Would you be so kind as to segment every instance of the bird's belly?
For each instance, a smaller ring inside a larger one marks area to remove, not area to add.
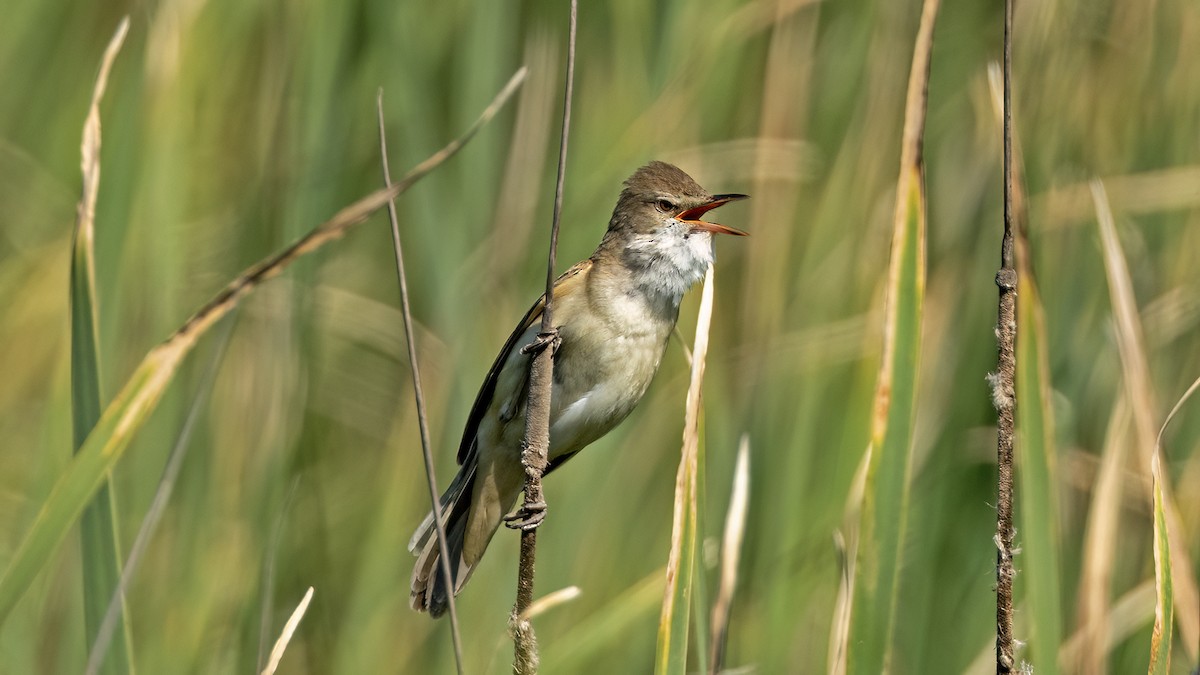
[[[552,405],[550,458],[574,453],[607,433],[628,416],[641,400],[658,368],[665,345],[665,337],[647,332],[642,334],[619,333],[606,336],[602,339],[570,340],[571,335],[565,335],[562,348],[556,358]]]

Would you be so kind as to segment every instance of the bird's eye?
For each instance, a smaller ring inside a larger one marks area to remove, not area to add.
[[[674,211],[676,207],[671,201],[664,199],[659,199],[656,203],[656,207],[660,212],[665,213],[669,213]]]

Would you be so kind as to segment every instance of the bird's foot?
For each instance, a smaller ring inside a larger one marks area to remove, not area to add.
[[[502,518],[507,528],[525,531],[531,531],[537,529],[545,518],[547,506],[545,501],[540,500],[535,502],[526,503],[512,513]]]
[[[557,327],[548,331],[539,332],[534,340],[520,349],[521,354],[537,354],[549,347],[552,355],[557,350],[561,342],[561,338],[557,329]]]

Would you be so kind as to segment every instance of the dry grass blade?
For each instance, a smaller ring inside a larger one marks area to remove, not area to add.
[[[907,93],[900,167],[893,220],[893,234],[886,290],[883,355],[877,381],[859,528],[849,536],[857,543],[850,554],[854,559],[854,577],[851,584],[849,626],[844,643],[832,647],[832,654],[845,654],[848,672],[876,674],[888,670],[898,601],[898,593],[908,515],[907,511],[912,465],[912,448],[926,275],[926,210],[922,155],[931,51],[939,1],[925,0],[915,43]],[[852,503],[847,510],[859,508]]]
[[[710,263],[705,275],[698,314],[689,387],[687,393],[681,455],[676,479],[671,546],[666,572],[666,585],[660,618],[655,673],[686,673],[688,632],[697,536],[697,488],[698,460],[701,440],[702,384],[705,371],[713,304],[713,270]]]
[[[1081,579],[1079,584],[1077,618],[1080,628],[1073,639],[1083,645],[1077,649],[1078,659],[1060,661],[1067,670],[1082,675],[1099,674],[1105,672],[1107,650],[1103,648],[1110,621],[1110,592],[1120,521],[1123,481],[1122,471],[1126,463],[1127,439],[1131,423],[1129,406],[1125,395],[1119,395],[1111,414],[1101,455],[1101,465],[1088,510],[1088,518],[1085,530]]]
[[[1156,447],[1162,452],[1162,439],[1168,426],[1182,407],[1200,387],[1200,378],[1197,378],[1189,387],[1176,403],[1165,419],[1156,438]]]
[[[114,61],[122,46],[129,27],[129,20],[126,15],[119,24],[104,53],[99,71],[96,79],[89,109],[85,122],[81,147],[81,170],[83,178],[82,198],[78,205],[77,218],[77,235],[85,240],[90,248],[93,240],[95,213],[100,177],[101,124],[99,107],[107,86],[107,81]]]
[[[735,467],[733,487],[727,514],[722,544],[720,581],[717,595],[712,609],[710,649],[710,673],[719,673],[723,665],[731,607],[737,581],[741,547],[744,535],[749,496],[749,438],[744,433],[740,440]]]
[[[121,22],[106,48],[95,83],[83,130],[80,150],[82,186],[73,236],[70,282],[71,334],[71,378],[73,451],[78,452],[99,419],[102,411],[98,337],[98,298],[96,290],[94,253],[96,205],[100,180],[101,123],[100,106],[113,64],[128,31],[129,23],[127,16]],[[116,502],[107,478],[83,514],[80,526],[85,630],[87,640],[93,644],[102,641],[106,622],[119,630],[117,644],[104,663],[106,673],[119,674],[131,671],[131,645],[124,595],[116,592],[122,575]],[[106,619],[106,608],[114,594],[120,623]]]
[[[1161,476],[1155,421],[1156,400],[1144,346],[1144,341],[1131,281],[1103,184],[1097,181],[1092,186],[1112,302],[1118,348],[1120,354],[1126,389],[1132,407],[1137,446],[1144,467],[1148,466],[1153,484],[1156,579],[1172,587],[1173,602],[1185,648],[1193,661],[1200,646],[1200,604],[1194,579],[1188,574],[1173,574],[1172,564],[1183,570],[1192,570],[1181,521],[1176,509],[1169,483]],[[1160,602],[1156,614],[1155,635],[1165,637],[1169,655],[1172,605],[1163,606],[1160,584]]]
[[[509,82],[466,133],[411,170],[390,189],[381,189],[352,204],[287,248],[251,267],[229,284],[163,343],[149,352],[105,411],[79,452],[62,473],[0,580],[0,624],[4,621],[38,572],[45,568],[47,561],[130,443],[134,435],[157,405],[179,365],[205,331],[237,305],[240,300],[264,281],[278,275],[292,262],[338,238],[456,153],[506,102],[526,75],[523,68]]]
[[[405,267],[396,206],[394,200],[389,200],[387,206],[401,299],[404,332],[418,418],[421,446],[439,552],[440,570],[447,588],[454,588],[444,522],[438,491],[428,426],[428,418],[418,362]],[[460,631],[455,598],[453,592],[446,594],[457,673],[461,675],[464,671]],[[383,111],[383,92],[380,88],[377,97],[377,111],[382,171],[385,189],[391,187],[391,181]]]
[[[583,593],[578,586],[568,586],[539,598],[532,603],[521,618],[525,620],[531,620],[557,607],[577,599]]]
[[[295,631],[304,615],[313,596],[314,589],[310,586],[302,599],[285,624],[280,636],[272,649],[267,665],[262,671],[261,675],[273,675],[277,668]]]

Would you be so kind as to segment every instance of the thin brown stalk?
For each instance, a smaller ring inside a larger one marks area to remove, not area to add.
[[[553,353],[558,340],[557,330],[553,322],[552,306],[557,244],[563,198],[574,74],[577,16],[577,0],[571,0],[569,16],[567,60],[564,91],[564,103],[547,269],[545,297],[540,331],[533,351],[522,454],[522,461],[526,474],[522,512],[525,516],[523,522],[515,523],[521,530],[520,556],[516,599],[510,618],[510,629],[514,642],[513,672],[520,675],[530,675],[537,672],[539,663],[536,636],[527,612],[532,602],[536,559],[536,530],[544,517],[546,506],[542,491],[541,480],[548,462],[550,411],[552,388]]]
[[[1013,555],[1015,533],[1013,519],[1015,411],[1016,405],[1015,373],[1016,367],[1016,293],[1018,280],[1014,262],[1014,236],[1011,74],[1013,0],[1005,0],[1003,62],[1003,171],[1004,229],[1002,241],[1001,267],[995,279],[999,292],[998,325],[996,331],[998,342],[998,365],[996,375],[992,378],[993,400],[998,414],[997,433],[998,488],[996,533],[994,540],[997,547],[996,622],[996,673],[1012,673],[1016,666],[1013,631],[1013,581],[1015,574]]]
[[[439,551],[440,569],[447,588],[454,589],[454,584],[450,566],[450,558],[436,480],[429,432],[427,411],[421,381],[412,323],[411,310],[395,199],[389,199],[387,205],[400,291],[404,331],[417,411],[422,452]],[[385,189],[392,186],[389,164],[383,110],[383,92],[381,87],[377,96],[377,112],[382,171]],[[452,592],[447,595],[452,640],[457,674],[462,675],[464,671],[460,632],[454,596]]]

